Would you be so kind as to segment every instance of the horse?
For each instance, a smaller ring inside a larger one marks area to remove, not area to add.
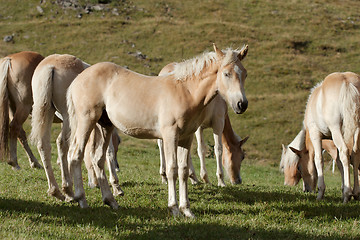
[[[31,124],[32,130],[30,137],[32,141],[36,144],[41,158],[44,165],[49,187],[48,194],[62,200],[71,201],[73,198],[72,184],[68,182],[71,181],[68,170],[67,155],[69,146],[68,139],[70,132],[66,101],[66,91],[76,76],[90,65],[72,55],[64,54],[54,54],[45,58],[36,68],[32,80],[32,87],[34,103],[33,107]],[[51,146],[50,141],[51,131],[51,127],[54,117],[58,117],[62,122],[62,126],[61,131],[56,141],[58,152],[58,162],[60,166],[62,177],[62,190],[65,196],[61,192],[55,179],[51,164]],[[112,144],[110,144],[108,150],[109,154],[108,161],[110,176],[110,181],[113,187],[114,196],[123,195],[115,170],[115,166],[112,162],[116,155]],[[90,143],[86,150],[87,154],[84,160],[88,170],[89,180],[89,186],[94,187],[97,185],[96,178],[91,165],[90,154],[91,150]],[[96,138],[91,141],[96,141]]]
[[[342,178],[343,185],[342,189],[343,199],[344,203],[348,202],[352,196],[358,200],[360,191],[358,178],[359,158],[359,152],[358,145],[360,128],[359,123],[360,99],[360,76],[351,72],[346,72],[340,73],[336,72],[329,75],[313,89],[309,97],[305,112],[304,123],[307,155],[310,163],[314,161],[318,179],[318,194],[317,199],[320,200],[324,198],[325,186],[323,171],[322,150],[321,140],[325,137],[331,137],[338,151],[339,157],[343,169]],[[352,192],[350,184],[350,155],[353,162],[354,178],[354,187]],[[316,185],[312,179],[308,183],[311,187]]]
[[[205,146],[203,135],[203,130],[207,128],[213,128],[214,144],[217,167],[216,175],[218,180],[218,186],[225,186],[223,170],[223,165],[224,165],[232,184],[238,184],[242,183],[242,179],[240,173],[241,164],[245,156],[244,152],[242,149],[242,145],[247,141],[248,137],[242,139],[233,131],[227,111],[227,104],[218,94],[204,109],[202,118],[204,119],[201,125],[195,133],[198,148],[197,150],[200,160],[200,178],[206,183],[210,183],[205,164],[206,144]],[[164,155],[163,144],[161,139],[159,139],[158,144],[160,152],[160,173],[163,183],[167,183],[166,174],[166,165]],[[189,176],[193,184],[199,183],[191,160],[189,168],[190,170]],[[171,73],[174,69],[175,62],[167,65],[160,71],[159,76]]]
[[[284,174],[284,185],[293,186],[297,185],[301,178],[309,178],[311,179],[303,181],[303,191],[308,192],[313,190],[316,188],[316,184],[310,187],[307,183],[311,181],[312,183],[316,183],[317,179],[317,175],[314,162],[309,162],[309,158],[305,156],[308,152],[308,148],[305,148],[305,129],[301,129],[301,130],[298,134],[290,144],[286,146],[282,144],[282,154],[280,164],[280,169]],[[322,147],[331,157],[341,171],[342,166],[338,157],[337,156],[338,151],[332,140],[328,139],[322,139]],[[315,177],[314,181],[310,178]],[[301,151],[296,149],[302,149]]]
[[[25,51],[9,55],[0,60],[0,155],[2,159],[7,159],[8,164],[12,166],[15,169],[20,169],[17,159],[17,144],[16,139],[18,138],[28,157],[31,168],[42,168],[35,156],[33,154],[28,144],[25,131],[22,126],[31,112],[32,102],[31,81],[33,73],[36,67],[44,57],[36,52]],[[9,125],[10,118],[11,120]]]
[[[237,114],[243,113],[249,104],[244,93],[244,83],[247,73],[241,62],[245,57],[248,51],[248,46],[244,46],[241,50],[228,49],[223,52],[214,45],[214,52],[205,53],[201,56],[176,64],[173,74],[162,76],[146,76],[132,71],[109,62],[98,63],[88,68],[78,75],[69,88],[67,96],[71,133],[71,142],[69,152],[69,165],[70,173],[74,180],[75,196],[81,208],[88,207],[85,196],[81,173],[81,160],[84,155],[84,149],[91,132],[98,122],[101,126],[101,132],[104,144],[101,152],[99,147],[92,159],[97,172],[102,180],[100,184],[104,203],[109,205],[113,208],[117,208],[118,204],[110,193],[109,187],[106,183],[106,177],[102,169],[105,156],[105,150],[110,138],[110,134],[114,127],[126,134],[133,137],[147,139],[163,139],[168,181],[168,207],[174,216],[179,216],[181,212],[187,217],[193,218],[188,195],[187,181],[189,173],[188,165],[191,145],[194,133],[202,122],[201,113],[217,94],[221,94]],[[176,195],[176,181],[179,175],[179,206]]]

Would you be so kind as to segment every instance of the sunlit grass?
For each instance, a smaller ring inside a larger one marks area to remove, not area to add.
[[[300,129],[307,97],[312,86],[323,79],[329,73],[337,71],[358,71],[360,59],[359,42],[360,17],[358,11],[360,5],[358,1],[266,1],[240,0],[166,1],[155,0],[111,1],[110,8],[117,7],[120,14],[116,16],[109,11],[94,11],[88,15],[79,10],[63,9],[50,1],[26,0],[0,0],[0,39],[7,35],[14,35],[14,41],[9,43],[0,41],[0,56],[25,50],[37,51],[45,56],[55,53],[66,53],[75,55],[91,64],[102,61],[110,61],[147,75],[157,74],[167,63],[187,59],[206,51],[211,51],[213,41],[221,48],[240,48],[245,44],[249,44],[249,52],[243,63],[249,73],[246,82],[246,94],[249,100],[249,109],[240,117],[229,110],[233,127],[240,137],[251,136],[244,146],[246,157],[242,170],[243,185],[216,188],[215,160],[211,158],[206,161],[212,185],[189,186],[189,195],[192,209],[197,216],[196,220],[171,217],[167,209],[167,186],[160,183],[157,145],[154,141],[138,140],[123,136],[123,141],[118,154],[121,170],[119,174],[125,196],[117,199],[121,208],[115,212],[102,204],[99,190],[86,188],[87,199],[91,208],[86,210],[81,209],[75,204],[60,202],[46,195],[47,183],[44,171],[30,169],[23,150],[19,148],[19,160],[22,170],[14,172],[4,163],[0,163],[0,238],[10,239],[169,239],[359,239],[359,202],[352,201],[346,205],[341,204],[340,179],[339,173],[332,174],[330,170],[326,170],[325,179],[327,185],[325,201],[319,202],[315,200],[315,194],[303,194],[301,186],[290,188],[283,186],[283,178],[278,168],[281,152],[281,143],[289,143]],[[59,131],[59,125],[54,125],[52,137],[52,160],[56,178],[60,182],[60,171],[56,163],[57,151],[54,143]],[[205,133],[208,146],[213,145],[212,134],[208,129]],[[147,59],[139,59],[130,54],[138,51],[145,55]],[[197,172],[199,167],[195,147],[192,151]],[[44,11],[43,16],[35,9],[40,4]],[[25,127],[28,134],[30,130],[28,122]]]

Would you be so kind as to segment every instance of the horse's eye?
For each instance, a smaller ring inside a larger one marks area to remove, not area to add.
[[[230,77],[230,73],[228,72],[224,72],[224,76],[226,77]]]

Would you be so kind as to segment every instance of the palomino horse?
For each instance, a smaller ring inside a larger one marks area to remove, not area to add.
[[[241,164],[245,156],[245,155],[241,147],[247,141],[248,137],[242,139],[233,131],[227,111],[227,105],[220,95],[217,95],[204,109],[202,118],[204,119],[201,125],[195,133],[198,148],[197,150],[200,160],[200,178],[206,183],[210,183],[205,165],[206,146],[204,142],[203,133],[203,129],[212,127],[213,131],[215,146],[214,145],[217,167],[216,175],[218,180],[218,186],[225,186],[223,170],[223,163],[232,184],[238,184],[242,182],[240,172]],[[166,166],[162,141],[160,138],[158,144],[160,152],[160,173],[163,183],[167,183],[166,174]],[[160,71],[159,76],[171,73],[174,69],[175,62],[167,65]],[[190,170],[189,176],[193,184],[197,184],[198,182],[191,160],[189,168]]]
[[[302,155],[309,154],[305,144],[305,131],[306,130],[302,129],[292,142],[286,146],[282,145],[283,150],[282,151],[280,166],[281,171],[284,173],[284,185],[293,186],[297,185],[301,178],[308,179],[303,181],[303,191],[306,192],[310,191],[315,190],[316,187],[317,175],[314,162],[309,162],[309,158]],[[342,171],[342,166],[338,157],[337,156],[338,151],[332,140],[326,139],[322,139],[322,148],[332,157],[333,161],[337,163],[338,168]],[[308,181],[315,184],[312,186],[307,185]],[[301,152],[296,149],[303,149]]]
[[[31,139],[36,143],[42,160],[44,165],[48,181],[49,187],[48,193],[53,196],[61,200],[71,200],[73,197],[72,184],[70,183],[71,179],[69,175],[67,159],[68,145],[68,138],[70,134],[66,101],[66,92],[69,86],[78,74],[90,65],[71,55],[63,54],[65,55],[54,54],[47,57],[39,64],[34,73],[32,81],[32,86],[34,103],[32,115],[32,126]],[[51,146],[50,141],[51,127],[55,114],[62,120],[62,129],[57,139],[58,157],[58,162],[60,166],[62,177],[62,189],[65,194],[65,197],[61,192],[55,179],[51,164]],[[110,180],[113,186],[114,191],[114,195],[122,195],[123,193],[118,183],[118,179],[115,170],[115,165],[113,168],[109,163],[110,175]],[[87,153],[85,160],[91,181],[89,185],[93,186],[96,182],[93,171],[91,166],[90,153]],[[115,154],[111,143],[109,150],[114,158]],[[91,147],[86,147],[87,152],[91,151]]]
[[[0,60],[0,150],[2,159],[8,158],[8,154],[9,150],[8,141],[10,146],[10,156],[8,162],[15,169],[19,169],[17,158],[17,144],[16,139],[19,138],[20,142],[25,150],[29,160],[31,167],[42,168],[37,159],[36,159],[27,143],[26,134],[22,126],[25,121],[31,112],[32,102],[31,81],[34,70],[39,63],[44,57],[35,52],[20,52],[8,56]],[[12,119],[9,125],[9,114]]]
[[[310,164],[314,161],[318,178],[318,194],[317,199],[322,199],[325,191],[325,187],[323,171],[322,150],[322,144],[321,140],[324,136],[331,137],[338,150],[339,156],[343,170],[343,201],[348,202],[352,196],[359,199],[359,185],[358,178],[359,156],[358,141],[360,128],[359,127],[360,95],[359,93],[360,87],[360,76],[354,73],[348,72],[343,73],[334,73],[327,76],[322,83],[318,84],[313,90],[308,101],[305,113],[304,123],[306,138],[306,149]],[[353,162],[354,176],[354,188],[351,192],[349,162],[350,154]],[[317,184],[309,180],[309,186],[314,186]]]
[[[215,52],[206,53],[199,57],[175,65],[174,74],[153,77],[141,75],[109,62],[98,63],[83,71],[74,81],[69,88],[67,98],[71,130],[71,143],[69,153],[69,164],[70,174],[74,177],[75,197],[81,207],[87,207],[81,172],[81,160],[84,155],[85,146],[90,134],[98,121],[101,125],[104,144],[102,151],[96,151],[93,161],[97,161],[98,170],[102,177],[101,179],[107,179],[102,169],[106,147],[110,139],[110,134],[114,126],[126,134],[137,138],[156,139],[163,139],[168,183],[168,206],[174,216],[180,215],[180,210],[185,216],[194,217],[191,211],[188,196],[187,180],[189,173],[188,165],[191,145],[194,133],[202,122],[201,113],[210,101],[219,93],[224,97],[236,113],[243,113],[247,106],[247,100],[244,94],[244,83],[247,73],[240,61],[247,55],[248,46],[244,47],[239,51],[229,49],[223,52],[214,45]],[[103,201],[114,208],[118,206],[110,191],[109,187],[104,180],[100,184],[103,195]],[[177,202],[176,191],[176,181],[179,174],[179,207]]]

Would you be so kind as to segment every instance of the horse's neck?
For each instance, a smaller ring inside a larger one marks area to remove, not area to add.
[[[197,76],[192,76],[187,79],[185,83],[188,90],[191,95],[195,105],[205,107],[217,94],[217,87],[216,83],[217,73],[216,68],[217,70],[217,66],[211,66],[207,68],[209,69],[204,69],[202,73]]]
[[[234,145],[235,145],[239,143],[239,138],[235,133],[232,128],[228,114],[226,114],[225,117],[224,125],[224,129],[222,135],[222,141],[223,145],[229,148]]]
[[[297,135],[294,139],[289,145],[290,146],[300,150],[304,148],[305,144],[305,131],[303,128]]]

